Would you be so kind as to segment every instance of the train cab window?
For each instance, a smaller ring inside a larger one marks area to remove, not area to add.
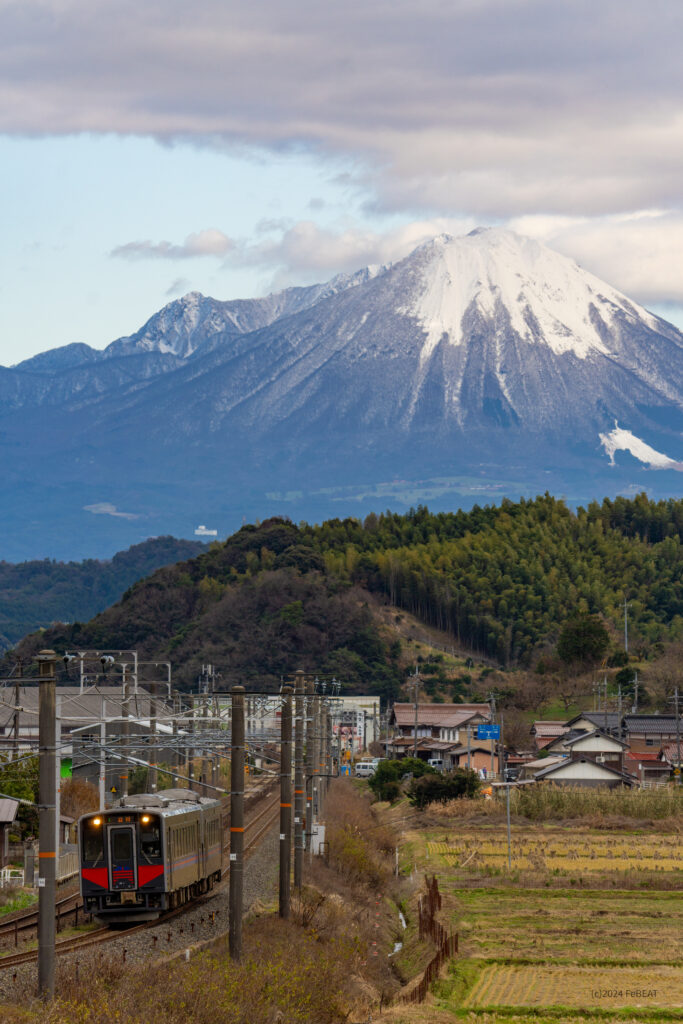
[[[161,855],[161,835],[159,819],[151,817],[145,823],[144,815],[140,822],[140,846],[141,854],[148,860],[160,859]]]
[[[90,866],[95,866],[104,858],[104,822],[101,817],[89,818],[83,822],[82,849],[83,857],[83,861]]]

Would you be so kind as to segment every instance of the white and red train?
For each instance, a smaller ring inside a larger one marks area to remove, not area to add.
[[[84,815],[79,821],[80,880],[84,908],[103,922],[123,922],[153,920],[165,910],[172,909],[211,889],[222,875],[222,810],[220,801],[203,797],[184,789],[172,789],[153,794],[140,794],[123,798],[118,807]]]

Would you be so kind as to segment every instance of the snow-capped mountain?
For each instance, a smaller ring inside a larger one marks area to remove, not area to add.
[[[452,506],[483,497],[551,489],[582,499],[657,482],[666,494],[683,485],[683,334],[578,266],[535,241],[498,229],[480,229],[462,238],[438,236],[398,263],[253,300],[220,301],[192,293],[165,307],[136,332],[95,355],[86,345],[52,351],[0,374],[0,396],[12,415],[0,419],[5,460],[20,479],[20,458],[44,478],[59,468],[88,501],[65,494],[75,517],[91,521],[83,507],[112,507],[140,517],[139,527],[179,530],[178,517],[206,518],[206,501],[228,517],[283,512],[309,517],[372,507],[391,498]],[[52,409],[49,425],[34,414],[42,406]]]

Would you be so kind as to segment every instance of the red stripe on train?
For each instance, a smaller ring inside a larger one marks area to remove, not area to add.
[[[141,887],[147,884],[164,873],[164,869],[163,865],[139,865],[138,870],[138,885]]]
[[[104,888],[108,888],[108,869],[105,867],[101,868],[82,868],[82,875],[83,879]]]

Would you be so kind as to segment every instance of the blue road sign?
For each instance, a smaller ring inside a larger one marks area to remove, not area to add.
[[[496,724],[481,724],[477,726],[477,739],[500,739],[500,726]]]

